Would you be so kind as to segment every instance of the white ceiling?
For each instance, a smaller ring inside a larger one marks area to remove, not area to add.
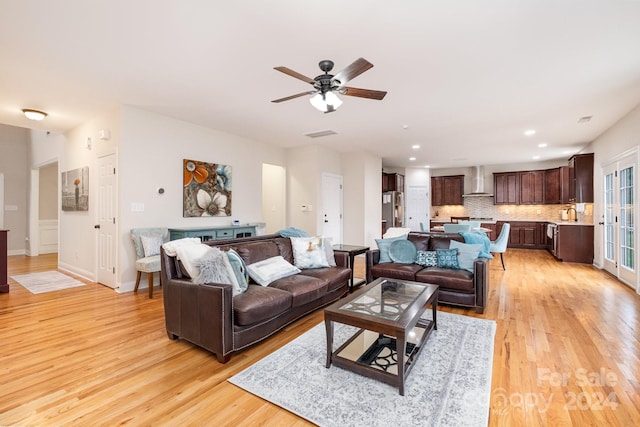
[[[261,1],[165,0],[0,0],[0,123],[63,133],[117,105],[126,104],[256,140],[287,147],[318,144],[340,151],[366,150],[382,157],[384,166],[441,168],[487,164],[530,162],[536,154],[543,160],[570,157],[640,103],[640,0],[406,0],[398,2],[365,0],[336,1],[282,0]],[[310,85],[272,69],[283,65],[312,78],[321,73],[317,64],[322,59],[334,60],[336,73],[361,56],[373,63],[374,67],[350,82],[348,86],[389,91],[382,101],[343,96],[344,104],[334,113],[324,114],[314,109],[304,97],[277,104],[269,101],[311,89]],[[19,112],[23,108],[39,108],[50,114],[43,122],[30,122]],[[333,129],[338,134],[312,140],[303,134]],[[582,116],[594,116],[588,124],[577,124]],[[526,129],[538,130],[533,137],[522,136]],[[536,146],[544,141],[549,146],[543,149]]]

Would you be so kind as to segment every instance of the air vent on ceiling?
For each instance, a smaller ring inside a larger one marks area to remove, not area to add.
[[[591,120],[593,116],[582,116],[578,121],[578,123],[587,123]]]
[[[324,136],[334,135],[338,133],[332,130],[322,130],[324,131],[319,131],[307,133],[304,135],[311,138],[325,137]]]

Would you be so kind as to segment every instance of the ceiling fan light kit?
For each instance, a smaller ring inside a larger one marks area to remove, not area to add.
[[[324,73],[312,79],[288,68],[282,66],[273,68],[276,70],[313,85],[314,90],[300,93],[271,101],[277,103],[307,95],[313,95],[310,99],[310,103],[317,109],[326,113],[335,111],[343,102],[336,94],[336,92],[345,95],[378,100],[382,100],[387,92],[373,90],[354,88],[345,86],[346,83],[374,66],[363,58],[359,58],[350,65],[335,75],[329,74],[334,65],[333,61],[329,60],[320,61],[319,67]]]
[[[28,118],[31,120],[34,120],[39,121],[44,119],[47,115],[47,113],[38,110],[30,109],[22,109],[23,114]]]

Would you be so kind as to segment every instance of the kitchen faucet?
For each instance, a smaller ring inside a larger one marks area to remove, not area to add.
[[[577,215],[577,212],[575,208],[573,207],[571,207],[567,209],[567,215],[569,215],[569,211],[572,210],[574,211],[574,221],[578,222],[576,221],[578,221]]]

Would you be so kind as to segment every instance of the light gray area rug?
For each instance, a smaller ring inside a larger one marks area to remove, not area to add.
[[[288,344],[228,380],[232,383],[301,417],[322,426],[486,426],[488,422],[496,322],[442,312],[438,312],[438,330],[434,330],[405,381],[405,396],[400,396],[397,388],[337,367],[325,368],[326,356],[326,336],[323,322]],[[335,323],[334,351],[357,330],[353,327]],[[430,318],[430,310],[424,316]]]
[[[86,284],[57,271],[46,271],[44,272],[34,273],[23,275],[19,275],[11,276],[12,279],[32,293],[37,294],[82,286]]]

